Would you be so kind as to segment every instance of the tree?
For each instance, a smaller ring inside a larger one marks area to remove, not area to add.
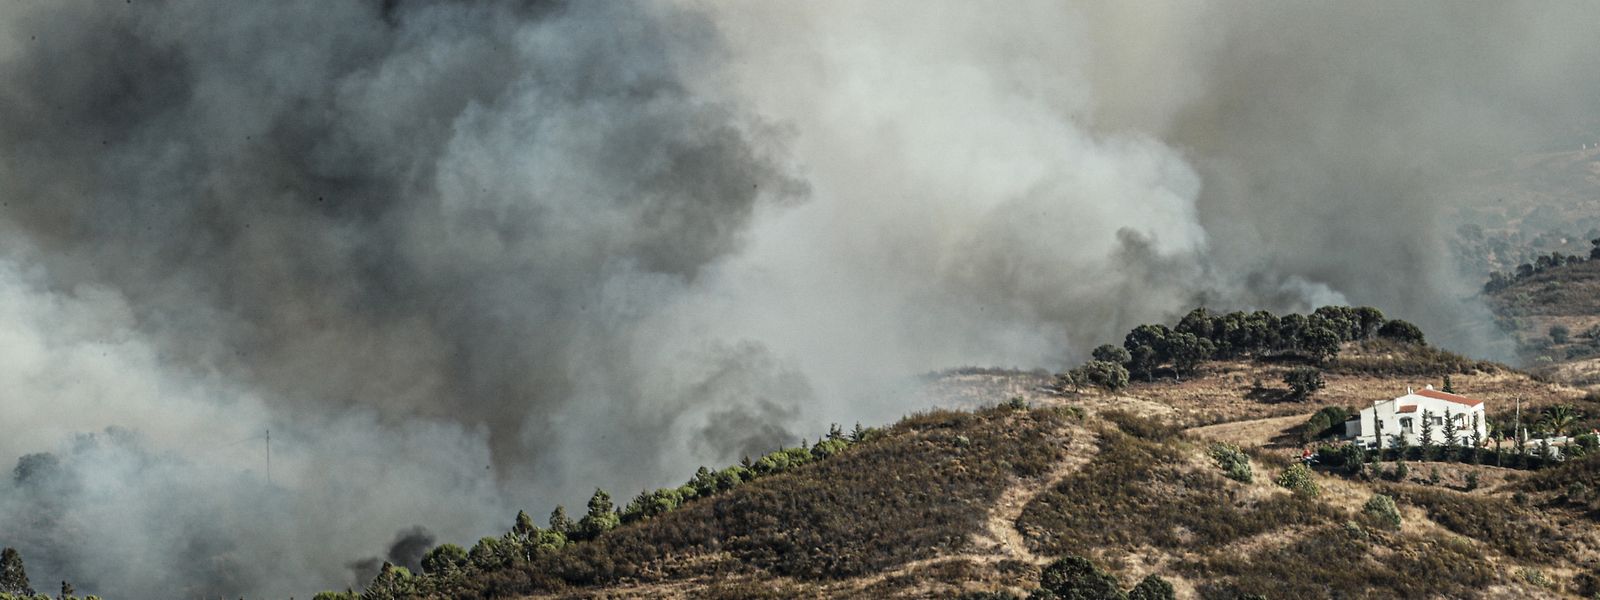
[[[1447,406],[1444,419],[1445,437],[1444,460],[1453,460],[1460,440],[1459,433],[1459,428],[1455,420],[1456,416],[1451,409]]]
[[[585,538],[591,539],[617,526],[620,520],[614,510],[610,495],[601,489],[597,488],[588,503],[588,513],[579,521],[579,528]]]
[[[531,517],[525,511],[519,510],[514,522],[512,531],[520,538],[527,539],[531,539],[537,535],[539,529],[534,523]]]
[[[428,574],[439,574],[451,572],[464,567],[468,562],[468,555],[466,550],[458,545],[447,543],[434,548],[425,555],[421,563],[422,570]]]
[[[1122,593],[1116,580],[1110,575],[1099,569],[1089,560],[1079,556],[1069,555],[1058,559],[1043,569],[1040,578],[1040,589],[1054,596],[1044,596],[1068,600],[1126,600],[1127,596]]]
[[[1430,410],[1422,410],[1421,415],[1422,424],[1420,429],[1419,444],[1423,460],[1434,460],[1434,444],[1433,435],[1434,431],[1433,416]]]
[[[1322,361],[1337,354],[1341,338],[1338,333],[1327,327],[1310,327],[1301,334],[1300,343],[1301,350],[1315,360]]]
[[[1341,447],[1339,452],[1342,459],[1345,472],[1349,475],[1354,476],[1359,476],[1363,475],[1366,467],[1366,452],[1361,446],[1351,443]]]
[[[1378,331],[1385,322],[1385,317],[1381,310],[1373,307],[1360,307],[1355,309],[1355,316],[1360,325],[1361,339],[1369,339],[1376,335]]]
[[[1564,435],[1583,416],[1572,404],[1562,404],[1546,408],[1540,420],[1540,425],[1557,435]]]
[[[1123,389],[1129,384],[1129,371],[1120,364],[1106,361],[1093,360],[1069,373],[1069,377],[1075,384],[1087,384],[1099,386],[1113,392]]]
[[[1325,387],[1325,382],[1320,370],[1312,367],[1297,367],[1287,372],[1283,377],[1283,381],[1289,388],[1289,396],[1296,401],[1304,401],[1313,393]]]
[[[1478,464],[1480,461],[1480,449],[1482,445],[1482,438],[1480,418],[1478,413],[1471,414],[1471,430],[1469,434],[1471,445],[1469,460],[1472,464]]]
[[[1278,346],[1285,349],[1292,349],[1299,348],[1308,324],[1307,316],[1296,314],[1284,315],[1279,321],[1278,336]]]
[[[1152,573],[1140,581],[1128,594],[1128,600],[1173,600],[1175,596],[1175,590],[1171,583]]]
[[[1175,333],[1167,338],[1167,353],[1173,363],[1175,372],[1180,375],[1193,373],[1199,364],[1210,358],[1215,349],[1214,344],[1208,339],[1202,338],[1190,333]]]
[[[548,523],[551,530],[570,536],[576,531],[576,527],[574,523],[567,515],[563,506],[557,505],[549,516]],[[704,466],[700,470],[705,471]]]
[[[481,570],[491,570],[499,568],[511,563],[514,557],[514,552],[507,546],[506,539],[493,536],[486,536],[479,539],[477,543],[468,551],[468,561]]]
[[[1125,337],[1124,346],[1131,356],[1127,369],[1132,373],[1143,376],[1148,380],[1153,380],[1154,370],[1167,360],[1166,352],[1167,338],[1171,335],[1171,331],[1163,325],[1151,325],[1147,324],[1136,327]]]
[[[1186,333],[1199,338],[1212,339],[1214,335],[1214,326],[1217,322],[1204,307],[1194,309],[1184,316],[1173,330],[1177,333]]]
[[[1094,360],[1123,364],[1128,363],[1132,357],[1126,349],[1112,344],[1103,344],[1092,351],[1091,355]]]
[[[35,593],[29,583],[22,558],[19,552],[13,548],[7,547],[0,551],[0,593],[7,593],[22,596],[31,596]]]
[[[1441,391],[1448,393],[1455,393],[1452,383],[1452,380],[1449,374],[1445,374],[1443,377]]]
[[[361,596],[362,600],[385,600],[405,598],[410,597],[413,591],[413,585],[412,576],[408,569],[385,562],[382,567],[379,574],[370,582]]]
[[[1552,342],[1556,344],[1564,344],[1568,342],[1570,338],[1570,329],[1563,325],[1558,324],[1550,327],[1548,331],[1549,336]]]
[[[1425,344],[1425,338],[1420,328],[1406,321],[1397,319],[1386,322],[1378,331],[1379,337],[1405,343],[1420,344]]]

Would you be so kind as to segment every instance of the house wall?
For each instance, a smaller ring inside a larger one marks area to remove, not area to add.
[[[1423,411],[1429,411],[1434,418],[1442,419],[1448,410],[1454,415],[1461,415],[1461,423],[1457,431],[1458,444],[1469,444],[1472,437],[1471,416],[1478,415],[1478,434],[1480,439],[1487,439],[1487,425],[1484,414],[1484,404],[1470,407],[1452,402],[1410,394],[1396,399],[1381,402],[1360,412],[1359,432],[1353,439],[1370,447],[1376,446],[1377,423],[1382,422],[1383,446],[1391,447],[1394,434],[1402,434],[1411,446],[1420,445],[1422,428],[1421,422]],[[1434,424],[1433,442],[1439,446],[1447,442],[1446,431],[1444,424]],[[1415,412],[1397,412],[1398,407],[1416,405]],[[1411,419],[1412,426],[1408,431],[1401,427],[1402,419]]]

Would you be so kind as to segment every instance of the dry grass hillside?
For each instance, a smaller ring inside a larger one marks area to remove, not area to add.
[[[409,591],[365,597],[630,598],[1023,598],[1035,589],[1046,566],[1065,554],[1088,558],[1124,591],[1148,576],[1166,579],[1177,598],[1471,598],[1590,597],[1600,591],[1600,452],[1540,470],[1520,469],[1520,461],[1407,461],[1405,475],[1390,461],[1344,467],[1332,453],[1305,478],[1311,485],[1280,486],[1301,448],[1298,427],[1324,406],[1363,406],[1450,377],[1455,390],[1486,401],[1493,419],[1519,397],[1529,415],[1545,406],[1568,405],[1600,415],[1582,391],[1417,345],[1353,341],[1322,366],[1326,386],[1302,402],[1290,402],[1281,378],[1294,364],[1240,360],[1204,363],[1187,376],[1134,382],[1124,389],[1054,387],[1049,375],[1016,371],[956,370],[929,381],[930,403],[982,408],[926,411],[879,430],[827,456],[693,498],[672,510],[633,520],[585,541],[489,561],[475,549],[471,564],[425,577]],[[1394,513],[1370,508],[1378,493],[1394,501]],[[1238,448],[1218,455],[1219,442]]]
[[[1514,335],[1520,352],[1533,371],[1549,378],[1585,386],[1600,384],[1600,261],[1586,261],[1539,272],[1487,296],[1501,326]]]
[[[1600,453],[1540,472],[1453,462],[1411,462],[1407,477],[1373,476],[1390,465],[1370,465],[1358,476],[1339,466],[1321,465],[1310,477],[1318,492],[1292,491],[1276,483],[1300,448],[1293,429],[1324,406],[1360,406],[1451,376],[1456,390],[1490,402],[1492,415],[1515,397],[1531,412],[1545,405],[1586,402],[1580,390],[1539,381],[1507,368],[1416,348],[1377,344],[1351,344],[1325,367],[1327,387],[1302,402],[1287,401],[1279,379],[1290,366],[1239,360],[1207,363],[1185,379],[1139,382],[1116,392],[1092,389],[1050,391],[1042,374],[1001,371],[950,372],[932,383],[930,401],[976,405],[1005,392],[1021,399],[974,410],[937,410],[912,416],[828,458],[690,501],[670,512],[624,524],[591,540],[504,564],[417,596],[551,598],[1022,598],[1038,585],[1042,566],[1066,554],[1088,557],[1126,589],[1150,574],[1170,582],[1177,597],[1230,599],[1243,597],[1458,598],[1586,597],[1600,591],[1593,574],[1600,565],[1600,494]],[[1254,476],[1230,479],[1213,456],[1216,442],[1236,443]],[[1378,493],[1396,500],[1399,528],[1364,507]]]

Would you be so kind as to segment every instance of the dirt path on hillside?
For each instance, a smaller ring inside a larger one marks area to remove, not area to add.
[[[1079,430],[1071,433],[1064,449],[1065,455],[1047,474],[1035,478],[1020,480],[1005,490],[990,510],[983,530],[974,534],[972,540],[973,551],[936,557],[910,562],[891,570],[851,580],[829,588],[829,593],[860,593],[891,578],[908,574],[922,568],[946,562],[967,561],[979,564],[994,564],[1007,558],[1041,565],[1048,560],[1035,555],[1027,546],[1023,534],[1017,529],[1016,522],[1027,505],[1044,492],[1053,488],[1065,478],[1089,463],[1097,452],[1097,437],[1092,431]]]
[[[1226,442],[1244,447],[1261,447],[1271,445],[1273,439],[1283,435],[1293,428],[1305,422],[1315,413],[1305,413],[1296,415],[1232,422],[1193,428],[1185,431],[1203,439]]]
[[[995,503],[988,516],[985,529],[974,536],[973,543],[975,547],[998,559],[1010,558],[1034,564],[1042,564],[1046,560],[1034,554],[1027,546],[1023,534],[1017,527],[1017,522],[1026,506],[1043,493],[1053,488],[1069,475],[1076,472],[1090,461],[1096,453],[1097,436],[1091,431],[1084,430],[1075,432],[1065,449],[1067,455],[1045,476],[1020,482],[1008,488]]]

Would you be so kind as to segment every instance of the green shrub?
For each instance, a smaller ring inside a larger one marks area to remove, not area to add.
[[[1149,574],[1128,592],[1128,600],[1175,600],[1175,590],[1171,583],[1154,574]]]
[[[1363,506],[1363,514],[1369,518],[1372,522],[1391,530],[1399,530],[1401,526],[1401,515],[1392,497],[1381,494],[1374,494]]]
[[[1253,482],[1253,475],[1248,456],[1236,446],[1224,443],[1214,443],[1210,449],[1212,458],[1228,478],[1245,483]]]
[[[1302,443],[1309,443],[1323,438],[1342,433],[1343,424],[1352,413],[1348,408],[1337,406],[1329,406],[1321,409],[1315,413],[1304,423],[1298,428],[1298,437]]]
[[[1303,401],[1315,392],[1322,389],[1325,385],[1321,370],[1314,367],[1297,367],[1287,372],[1283,378],[1283,383],[1289,387],[1289,397],[1294,400]],[[1328,428],[1325,422],[1322,429]],[[1319,429],[1316,433],[1321,433]]]
[[[1465,480],[1465,489],[1469,491],[1477,490],[1480,486],[1480,476],[1478,472],[1472,471],[1467,474]]]
[[[1309,497],[1317,497],[1320,493],[1320,489],[1315,480],[1315,476],[1309,467],[1299,462],[1285,469],[1276,480],[1277,485],[1288,489],[1298,496]]]
[[[1589,498],[1589,487],[1584,483],[1580,481],[1574,481],[1567,487],[1566,494],[1567,501],[1573,503],[1583,503]]]
[[[1058,559],[1045,567],[1040,575],[1040,590],[1045,593],[1036,593],[1029,598],[1042,598],[1068,600],[1124,600],[1128,598],[1120,589],[1116,579],[1098,568],[1089,560],[1079,556],[1069,555]]]

